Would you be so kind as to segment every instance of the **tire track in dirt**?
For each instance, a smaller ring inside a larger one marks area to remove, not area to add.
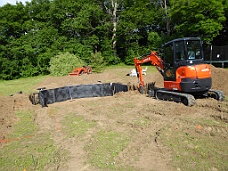
[[[83,148],[90,140],[91,136],[96,134],[98,130],[112,130],[125,133],[132,136],[130,144],[116,157],[116,163],[120,165],[128,165],[138,169],[146,171],[151,169],[156,171],[169,170],[177,170],[172,167],[172,152],[161,144],[159,137],[165,129],[174,130],[190,130],[195,132],[198,125],[194,122],[190,122],[185,118],[190,118],[190,120],[199,118],[211,118],[210,114],[218,112],[216,107],[220,103],[212,100],[208,103],[208,100],[197,100],[198,105],[190,108],[183,105],[171,102],[165,102],[146,97],[144,95],[136,94],[132,92],[125,93],[119,94],[113,97],[81,99],[70,101],[72,102],[64,102],[58,105],[59,109],[64,107],[64,112],[67,113],[74,111],[83,116],[88,120],[96,122],[97,126],[85,133],[83,138],[67,140],[62,141],[57,139],[65,135],[58,135],[56,141],[61,144],[66,149],[70,150],[70,158],[65,167],[60,168],[60,170],[74,170],[75,168],[87,171],[94,170],[98,170],[87,164],[83,164],[87,162],[86,153]],[[201,130],[208,131],[206,130],[216,131],[219,136],[218,132],[221,132],[225,136],[227,130],[210,127],[209,128],[203,125]],[[150,125],[138,125],[135,121],[140,121],[145,119],[150,121]],[[138,103],[132,104],[131,101],[135,102],[140,101],[145,103]],[[132,99],[130,101],[126,99]],[[204,103],[207,103],[206,107]],[[210,111],[208,115],[208,110]]]
[[[167,151],[162,145],[155,142],[155,139],[157,135],[156,132],[167,125],[166,119],[162,121],[163,115],[157,114],[153,111],[145,109],[152,104],[160,102],[155,100],[138,94],[139,95],[133,94],[136,96],[132,98],[132,93],[118,94],[113,101],[108,104],[103,101],[103,102],[106,107],[106,109],[111,107],[108,106],[118,106],[125,115],[121,115],[118,110],[113,114],[111,118],[106,111],[101,112],[105,123],[102,122],[101,118],[97,117],[93,115],[95,120],[103,123],[103,127],[106,127],[106,129],[121,132],[128,134],[132,136],[130,144],[116,157],[116,163],[124,166],[129,165],[141,170],[151,170],[151,166],[156,170],[172,170],[170,164],[170,158]],[[130,98],[133,102],[135,98],[136,99],[140,100],[144,99],[145,103],[143,105],[139,104],[139,105],[136,104],[134,108],[138,110],[133,111],[128,109],[128,105],[131,109],[131,104],[125,100]],[[135,122],[141,121],[141,119],[144,120],[145,119],[152,123],[149,126],[139,125]],[[127,109],[124,110],[122,106],[126,106]],[[143,114],[143,109],[148,111]],[[104,119],[104,116],[108,118]]]
[[[143,126],[133,126],[133,128],[131,128],[131,132],[133,132],[129,134],[136,134],[134,135],[136,136],[132,135],[132,139],[130,143],[119,155],[119,161],[123,161],[123,162],[141,170],[153,170],[160,171],[169,170],[169,171],[173,170],[171,163],[171,155],[168,149],[163,146],[160,142],[157,141],[157,137],[159,136],[159,131],[163,129],[167,124],[165,120],[158,119],[156,119],[152,117],[150,118],[154,121],[149,125],[145,127]],[[161,116],[161,118],[163,117],[165,116]]]
[[[66,150],[67,154],[67,161],[58,161],[60,162],[58,166],[58,171],[73,171],[77,170],[78,171],[96,171],[97,169],[90,165],[87,160],[86,153],[83,147],[88,143],[91,138],[99,129],[94,128],[89,130],[83,136],[75,137],[67,137],[67,133],[63,131],[63,127],[62,123],[66,115],[72,113],[83,113],[85,109],[83,103],[84,100],[89,100],[87,99],[81,99],[79,100],[81,103],[77,104],[78,100],[74,100],[66,102],[58,103],[50,105],[48,108],[40,108],[37,115],[36,120],[42,132],[50,132],[53,139],[57,148]],[[77,108],[77,111],[74,109]]]
[[[140,105],[135,115],[131,112],[127,112],[128,109],[123,109],[124,115],[118,114],[119,111],[111,116],[109,113],[113,106],[118,106],[126,102],[126,97],[127,99],[133,94],[128,94],[117,95],[113,101],[113,97],[103,98],[98,98],[101,102],[106,108],[102,111],[100,111],[100,108],[84,105],[87,103],[93,103],[96,99],[82,99],[69,102],[65,102],[49,106],[49,109],[41,109],[40,120],[36,119],[39,123],[43,122],[44,126],[40,126],[52,132],[53,139],[54,139],[57,145],[69,151],[69,159],[66,165],[60,166],[58,170],[67,170],[72,171],[76,169],[88,171],[93,170],[98,170],[85,163],[87,162],[86,157],[86,153],[83,148],[90,140],[93,135],[96,135],[97,131],[102,130],[109,130],[118,131],[126,133],[137,131],[139,131],[133,141],[130,145],[126,147],[126,151],[125,157],[119,164],[124,163],[139,169],[144,170],[148,170],[152,164],[155,170],[159,170],[159,168],[167,170],[171,170],[169,164],[169,158],[166,162],[167,154],[165,154],[162,146],[157,144],[155,140],[156,133],[161,127],[166,125],[165,120],[163,123],[160,121],[154,124],[147,128],[134,126],[134,120],[142,118],[148,117],[148,121],[154,119],[154,118],[149,115],[144,115],[139,111],[145,107]],[[84,134],[83,138],[79,137],[79,138],[64,139],[65,135],[62,131],[55,127],[56,119],[50,116],[51,108],[55,108],[57,105],[60,110],[55,116],[59,122],[64,115],[59,113],[63,112],[62,108],[64,105],[64,114],[68,113],[73,110],[77,109],[77,113],[81,113],[84,117],[97,123],[97,126]],[[136,161],[129,159],[133,156],[138,156],[138,161]],[[160,118],[155,120],[159,121],[162,116],[163,115],[155,114]],[[140,98],[146,98],[146,97],[139,95]],[[149,105],[150,101],[148,101],[146,105]],[[121,158],[121,153],[120,155],[116,158]],[[151,98],[150,100],[157,102]],[[123,105],[131,105],[127,103]],[[136,151],[133,153],[134,149]]]

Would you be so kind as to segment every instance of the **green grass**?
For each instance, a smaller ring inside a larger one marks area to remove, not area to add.
[[[91,139],[90,141],[84,148],[88,153],[89,154],[89,158],[88,162],[92,164],[94,166],[100,169],[105,169],[103,170],[112,169],[110,170],[116,169],[115,161],[114,159],[124,148],[128,143],[129,142],[129,138],[124,134],[116,132],[108,131],[103,131],[99,130],[98,133],[94,134]],[[89,129],[93,128],[96,126],[96,122],[86,120],[83,116],[72,113],[71,114],[67,114],[64,118],[62,122],[62,129],[65,133],[68,138],[79,137],[83,137]],[[123,166],[118,166],[118,170],[122,171],[129,170],[127,171],[132,171],[135,170],[131,167],[126,166],[122,167]]]
[[[228,128],[228,124],[222,121],[223,120],[220,120],[216,119],[218,120],[206,119],[197,119],[195,120],[199,122],[198,123],[204,126],[213,126],[211,127],[215,126],[213,127],[224,128]]]
[[[118,168],[119,171],[134,171],[134,168],[133,168],[129,166],[117,166],[116,167],[114,158],[121,152],[128,143],[129,142],[129,138],[124,134],[116,132],[107,131],[103,131],[99,130],[97,134],[93,135],[92,139],[90,141],[84,148],[88,153],[89,154],[89,158],[88,162],[94,166],[100,169],[105,170],[110,169],[112,170]],[[66,134],[68,138],[79,137],[83,137],[88,130],[96,126],[96,122],[92,122],[87,120],[82,116],[73,113],[71,114],[67,114],[64,118],[62,123],[63,129],[62,129]]]
[[[10,141],[2,147],[0,151],[0,170],[22,170],[26,169],[27,170],[43,170],[46,166],[54,168],[57,168],[60,162],[64,159],[66,155],[64,151],[56,147],[49,133],[38,133],[38,128],[34,121],[34,117],[32,113],[27,111],[21,111],[17,113],[19,121],[13,126],[13,131],[10,135],[5,138]]]
[[[227,139],[226,137],[215,134],[212,136],[207,133],[202,133],[187,129],[185,130],[177,130],[165,129],[163,133],[160,138],[164,145],[168,147],[172,150],[174,165],[182,170],[194,171],[203,170],[228,170],[228,162],[227,164],[228,159],[227,152],[228,152]],[[204,125],[211,125],[212,121],[203,121]]]
[[[29,139],[23,138],[20,140],[16,140],[6,145],[1,149],[0,156],[1,156],[0,163],[0,170],[21,170],[21,171],[25,169],[28,170],[44,170],[45,165],[46,166],[53,167],[57,167],[59,163],[62,159],[65,154],[64,154],[62,150],[58,149],[54,144],[54,143],[49,134],[39,134],[41,135],[36,135]]]
[[[95,126],[97,124],[94,122],[86,121],[83,116],[79,116],[72,113],[73,114],[67,114],[64,119],[63,124],[63,131],[66,132],[67,136],[70,138],[80,136],[82,135],[91,128]]]
[[[113,65],[106,68],[108,70],[116,69],[120,68],[120,69],[124,68],[129,69],[133,69],[136,67],[134,65],[130,65],[120,64],[118,65]],[[149,71],[154,72],[152,71],[157,71],[155,66],[148,64],[150,65],[146,64],[142,64],[144,65],[141,65],[143,69],[144,68],[147,66]]]
[[[33,121],[34,119],[34,115],[29,111],[18,111],[16,114],[19,120],[14,126],[13,124],[13,132],[7,137],[10,138],[15,138],[15,137],[19,138],[25,136],[30,136],[34,134],[37,130],[38,128],[36,124],[35,125]]]
[[[227,123],[225,123],[221,120],[215,120],[211,118],[197,118],[193,120],[192,118],[188,117],[186,117],[185,120],[189,123],[203,126],[208,127],[215,127],[222,128],[226,128],[228,127]]]
[[[119,68],[128,67],[132,67],[133,66],[134,68],[134,65],[130,66],[132,65],[127,65],[123,63],[122,63],[115,65],[111,65],[106,68],[107,69],[112,69]]]
[[[134,170],[133,168],[126,166],[123,167],[121,166],[116,165],[115,161],[115,157],[122,151],[123,151],[126,146],[129,142],[130,141],[128,137],[125,134],[117,132],[111,131],[104,131],[100,130],[96,135],[95,134],[89,143],[85,148],[89,155],[90,162],[92,165],[97,167],[102,170]]]
[[[14,94],[20,91],[21,91],[26,94],[31,94],[29,93],[33,92],[34,86],[38,83],[42,81],[47,77],[45,76],[36,76],[38,77],[21,78],[21,79],[6,81],[0,81],[0,95],[9,95]]]
[[[142,117],[144,118],[140,118],[138,119],[133,121],[133,124],[137,126],[147,127],[148,126],[152,123],[151,122],[148,118]]]

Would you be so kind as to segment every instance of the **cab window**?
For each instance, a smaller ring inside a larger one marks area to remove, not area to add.
[[[189,60],[202,59],[202,57],[201,46],[200,41],[188,41],[186,42],[187,48],[187,52],[188,58]]]
[[[165,63],[169,63],[172,67],[173,63],[173,53],[172,44],[168,45],[165,47]]]
[[[173,43],[169,44],[165,47],[164,51],[165,49],[164,58],[165,56],[164,62],[165,60],[164,73],[164,80],[170,80],[168,81],[175,80],[174,64],[173,59],[174,59],[173,56],[173,44],[171,44]]]
[[[185,51],[184,42],[182,41],[178,41],[180,42],[176,42],[175,45],[175,57],[176,61],[186,60],[185,59]]]

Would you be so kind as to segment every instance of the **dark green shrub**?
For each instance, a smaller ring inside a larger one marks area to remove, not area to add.
[[[49,64],[50,64],[49,70],[51,75],[56,76],[62,76],[67,75],[71,72],[72,72],[74,68],[79,67],[83,67],[81,66],[85,65],[84,61],[82,60],[77,56],[69,53],[70,52],[66,52],[64,53],[60,53],[54,57],[52,57]]]

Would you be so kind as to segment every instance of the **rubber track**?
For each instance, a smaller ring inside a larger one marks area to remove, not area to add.
[[[223,101],[225,98],[223,91],[218,90],[210,89],[208,93],[210,97],[211,97],[219,101]]]
[[[156,99],[168,101],[180,102],[187,106],[193,106],[195,103],[195,99],[193,95],[189,94],[176,92],[170,91],[160,89],[158,90],[157,90],[155,95]]]

